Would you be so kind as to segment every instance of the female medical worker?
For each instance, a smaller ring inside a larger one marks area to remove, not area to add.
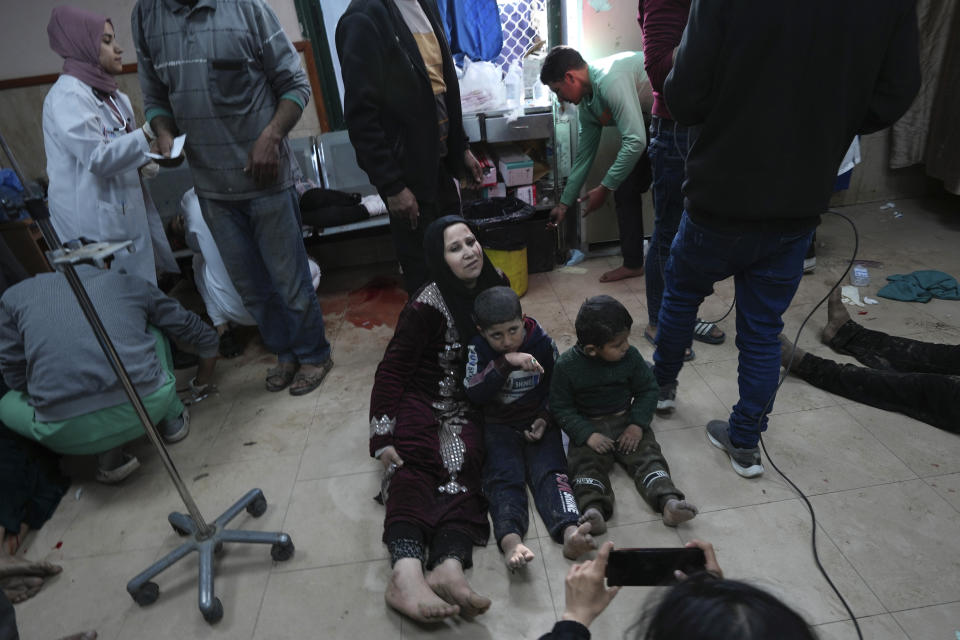
[[[104,242],[133,240],[133,253],[122,252],[116,256],[112,267],[137,275],[156,285],[156,270],[179,272],[164,231],[159,215],[143,183],[143,174],[155,174],[157,168],[145,154],[150,151],[151,130],[135,128],[130,99],[120,91],[113,76],[122,72],[121,49],[116,41],[112,23],[108,18],[80,9],[64,6],[53,8],[47,30],[51,48],[64,59],[63,71],[45,98],[43,108],[43,129],[49,181],[48,197],[52,223],[62,242],[81,237]]]

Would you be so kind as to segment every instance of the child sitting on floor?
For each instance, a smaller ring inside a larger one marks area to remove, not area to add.
[[[606,294],[587,299],[579,310],[575,323],[578,343],[561,355],[556,364],[550,391],[550,408],[561,427],[570,436],[569,461],[577,503],[583,514],[580,522],[590,522],[593,534],[606,532],[606,521],[613,515],[614,495],[608,478],[615,462],[619,462],[633,479],[641,496],[656,512],[661,513],[664,524],[673,526],[693,518],[697,512],[671,480],[668,467],[650,425],[658,397],[658,385],[650,369],[636,348],[629,344],[628,339],[633,320],[626,308],[617,300]]]
[[[590,524],[579,524],[580,514],[570,487],[560,431],[551,421],[547,406],[551,373],[558,353],[554,342],[534,319],[523,315],[519,299],[509,287],[489,288],[477,296],[474,307],[474,316],[479,332],[468,347],[465,386],[468,398],[483,406],[486,455],[483,472],[484,492],[489,501],[495,536],[509,569],[519,568],[534,558],[532,551],[521,542],[528,528],[528,511],[525,481],[530,485],[536,506],[553,539],[562,544],[565,557],[575,559],[596,546],[589,533]]]

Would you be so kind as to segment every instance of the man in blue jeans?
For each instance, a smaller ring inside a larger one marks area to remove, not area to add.
[[[259,328],[265,347],[278,356],[278,367],[268,370],[265,385],[268,392],[289,388],[290,395],[303,395],[316,389],[333,366],[321,311],[312,283],[302,236],[298,197],[293,185],[295,160],[287,137],[309,100],[310,86],[298,55],[270,7],[262,0],[227,2],[223,0],[138,0],[132,15],[132,31],[138,57],[138,74],[144,97],[145,114],[161,154],[169,155],[174,135],[180,130],[187,135],[185,148],[203,216],[217,244],[231,280]]]
[[[691,345],[697,309],[719,280],[733,276],[736,291],[739,400],[727,420],[713,420],[706,426],[710,442],[728,454],[735,472],[749,478],[763,473],[758,443],[772,406],[779,375],[782,316],[797,291],[810,238],[829,202],[838,167],[854,135],[884,129],[905,113],[920,85],[914,0],[785,0],[775,3],[742,3],[735,0],[694,0],[673,68],[663,87],[670,113],[680,125],[700,127],[687,159],[684,212],[665,267],[665,292],[659,316],[659,336],[654,371],[661,390],[657,408],[666,414],[675,408],[677,380],[685,349]]]
[[[639,0],[638,20],[643,36],[644,65],[653,91],[653,101],[648,152],[653,175],[652,192],[655,216],[654,227],[645,262],[645,276],[648,323],[643,335],[650,343],[655,343],[664,287],[663,270],[683,212],[683,197],[681,188],[686,174],[685,165],[693,139],[691,130],[675,121],[666,104],[663,94],[663,84],[673,65],[673,59],[687,21],[691,0]],[[709,344],[721,344],[726,336],[715,323],[697,320],[693,338]],[[691,349],[685,353],[685,360],[694,360],[694,354]]]

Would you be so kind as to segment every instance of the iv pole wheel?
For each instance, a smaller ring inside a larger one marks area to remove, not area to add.
[[[264,514],[267,508],[267,502],[264,496],[261,494],[250,503],[246,508],[247,512],[254,517],[258,518]]]
[[[141,607],[150,605],[158,599],[159,595],[159,587],[157,583],[150,581],[140,586],[135,592],[131,594],[134,601]]]
[[[201,610],[202,615],[207,623],[212,624],[219,622],[222,618],[224,613],[222,604],[219,598],[215,597],[212,600],[210,608],[205,610]]]
[[[271,556],[274,561],[281,562],[289,560],[294,554],[295,548],[291,539],[286,543],[274,543],[271,547]]]

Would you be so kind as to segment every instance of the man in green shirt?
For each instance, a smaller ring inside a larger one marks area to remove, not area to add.
[[[649,161],[646,156],[647,139],[644,111],[649,112],[653,101],[652,91],[644,66],[643,54],[639,52],[622,52],[588,64],[575,49],[559,45],[550,51],[542,68],[540,78],[560,99],[578,105],[579,129],[577,151],[572,170],[558,205],[550,213],[554,224],[562,223],[568,208],[585,200],[584,216],[603,205],[609,193],[614,192],[624,265],[603,274],[599,280],[608,282],[642,275],[644,262],[641,194],[649,188],[651,178]],[[616,126],[621,135],[621,146],[614,162],[599,185],[591,189],[583,199],[577,198],[594,161],[604,126]]]

